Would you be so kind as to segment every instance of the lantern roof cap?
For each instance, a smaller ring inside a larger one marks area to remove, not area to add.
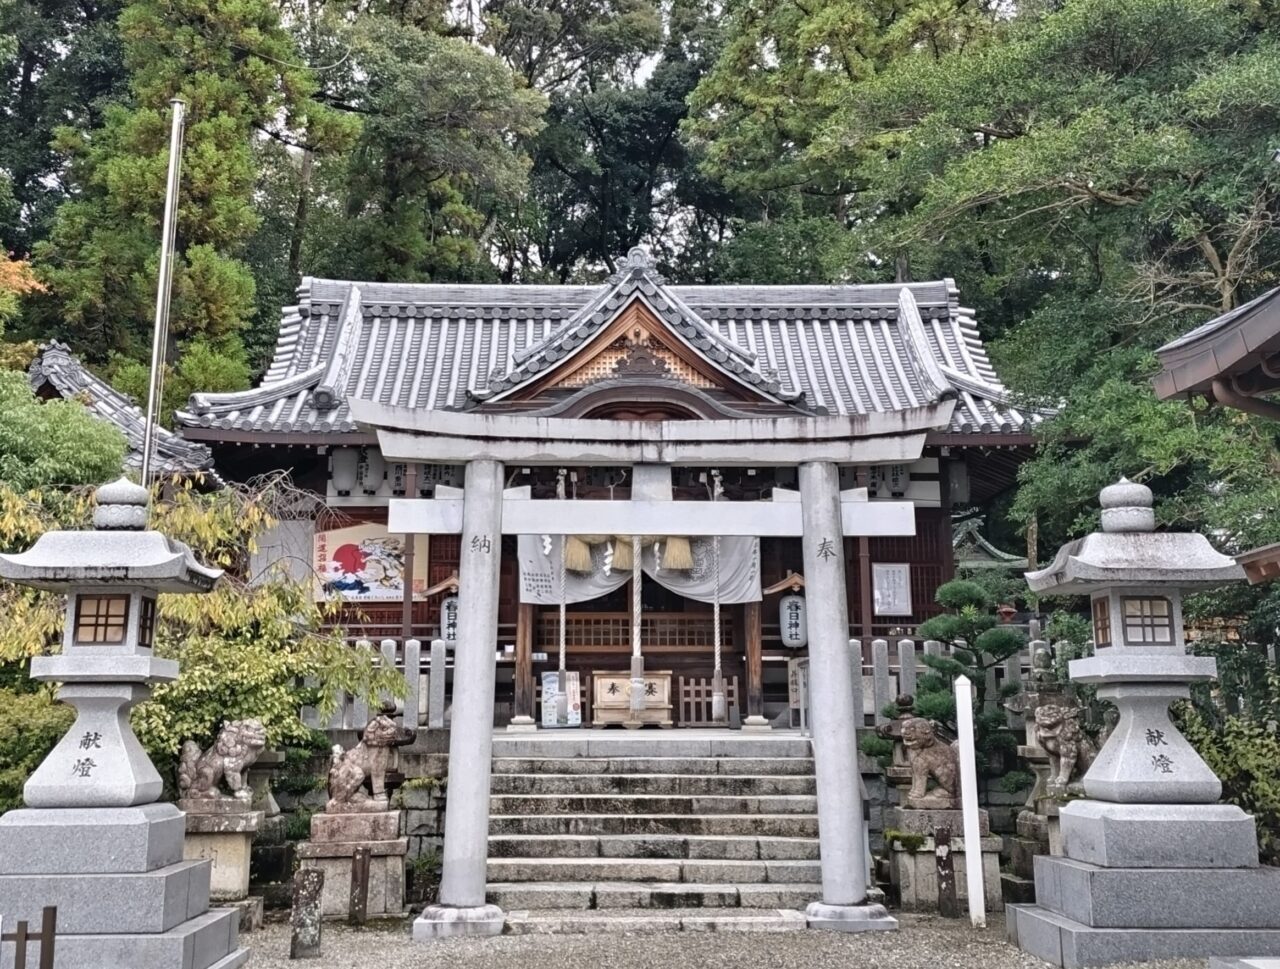
[[[222,574],[222,570],[201,565],[188,546],[157,531],[145,529],[150,499],[149,490],[122,477],[97,489],[93,530],[48,531],[28,551],[14,554],[0,554],[0,578],[21,584],[53,591],[96,586],[142,586],[161,592],[207,592]]]
[[[1102,530],[1063,545],[1047,568],[1025,574],[1030,588],[1038,594],[1081,594],[1121,585],[1191,589],[1210,587],[1244,579],[1244,571],[1233,559],[1215,550],[1204,535],[1193,532],[1156,532],[1151,488],[1123,478],[1101,490]]]

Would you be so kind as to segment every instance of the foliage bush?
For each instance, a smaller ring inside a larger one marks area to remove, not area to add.
[[[1003,729],[1007,725],[1003,709],[985,710],[987,670],[1002,663],[1023,648],[1026,639],[1018,629],[999,625],[992,611],[995,603],[987,589],[971,581],[954,579],[938,588],[935,600],[950,611],[928,620],[919,627],[917,635],[924,640],[939,640],[953,648],[948,656],[923,656],[922,661],[931,670],[918,678],[914,709],[917,715],[938,721],[954,731],[955,727],[954,681],[961,675],[968,677],[974,688],[976,746],[984,755],[998,749],[1011,749],[1017,741]]]
[[[1035,782],[1035,777],[1033,773],[1023,770],[1015,770],[1007,773],[997,782],[997,787],[1005,793],[1014,794],[1030,789]]]
[[[1245,715],[1231,715],[1219,720],[1197,706],[1183,702],[1179,711],[1179,725],[1187,738],[1223,783],[1222,800],[1237,805],[1254,817],[1258,834],[1260,855],[1267,864],[1280,864],[1280,774],[1276,771],[1280,760],[1280,737],[1275,719],[1264,721]],[[1273,672],[1270,676],[1280,689],[1280,678]]]
[[[403,694],[403,677],[380,666],[376,656],[347,648],[340,629],[325,626],[336,618],[336,604],[315,602],[310,586],[273,573],[250,585],[244,578],[257,538],[275,523],[275,509],[300,498],[282,475],[211,493],[198,492],[189,480],[167,482],[165,501],[154,504],[152,526],[189,545],[199,560],[228,570],[209,594],[162,596],[159,602],[155,652],[181,662],[179,679],[156,687],[151,698],[133,710],[133,727],[164,777],[171,777],[173,760],[185,739],[209,745],[225,720],[253,717],[263,721],[269,745],[313,746],[313,734],[299,719],[300,706],[311,705],[327,715],[339,690],[374,701],[382,693]],[[0,686],[26,684],[25,667],[28,657],[57,650],[61,637],[63,597],[6,584],[0,588]],[[25,549],[44,529],[87,527],[91,506],[87,491],[47,488],[39,493],[20,493],[0,480],[0,549]],[[51,726],[18,738],[0,729],[0,767],[9,788],[20,783],[60,736]]]
[[[22,806],[22,788],[26,780],[71,725],[75,714],[70,708],[56,702],[50,689],[42,686],[24,691],[0,688],[0,813]]]

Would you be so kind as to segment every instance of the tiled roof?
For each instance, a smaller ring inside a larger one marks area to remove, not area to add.
[[[54,341],[41,345],[27,372],[33,389],[38,391],[47,383],[62,397],[81,401],[95,416],[114,425],[125,435],[128,445],[125,467],[140,469],[145,428],[145,416],[131,399],[89,371],[65,344]],[[202,444],[185,440],[167,429],[158,428],[155,467],[158,472],[190,474],[198,472],[212,473],[213,458],[209,448]]]
[[[357,430],[345,401],[349,397],[431,409],[481,409],[570,358],[634,300],[641,299],[674,335],[729,378],[770,400],[807,412],[853,414],[900,410],[954,396],[958,399],[949,430],[958,433],[1027,434],[1042,416],[1011,401],[991,366],[970,311],[961,308],[953,281],[857,286],[669,286],[653,270],[643,252],[633,252],[607,283],[593,286],[402,284],[303,279],[297,305],[285,308],[275,355],[258,388],[232,394],[195,394],[177,417],[181,426],[274,434],[345,433]]]

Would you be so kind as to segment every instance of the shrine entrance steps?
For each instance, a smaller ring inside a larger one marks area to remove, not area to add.
[[[758,910],[738,916],[736,927],[778,931],[801,926],[776,911],[801,909],[821,896],[813,761],[809,740],[793,734],[747,735],[727,731],[699,730],[647,734],[583,731],[495,736],[488,863],[488,899],[510,913],[528,910],[535,927],[541,910],[716,909],[716,916],[669,913],[681,928],[696,929],[723,922],[723,910]],[[578,919],[585,932],[595,923]],[[561,910],[556,919],[575,921]]]

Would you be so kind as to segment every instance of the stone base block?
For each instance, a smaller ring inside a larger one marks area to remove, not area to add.
[[[954,839],[963,835],[963,813],[959,810],[929,809],[925,810],[894,807],[888,813],[887,824],[890,828],[910,833],[930,836],[941,827],[949,828]],[[990,836],[990,825],[988,811],[979,810],[979,832],[982,837]]]
[[[890,916],[883,905],[878,904],[846,906],[838,905],[831,905],[821,902],[812,902],[807,907],[805,912],[808,928],[853,933],[873,931],[895,930],[899,927],[897,920]]]
[[[23,809],[11,811],[0,817],[0,875],[46,874],[52,872],[96,874],[143,873],[183,861],[184,816],[173,804],[154,804],[125,808],[101,808]]]
[[[360,842],[393,841],[399,837],[400,811],[385,811],[375,813],[341,814],[317,813],[311,817],[311,841],[316,843],[325,842]]]
[[[1034,878],[1034,860],[1036,856],[1049,854],[1049,847],[1047,842],[1042,842],[1021,837],[1015,837],[1010,840],[1009,846],[1011,867],[1014,874],[1022,878]]]
[[[1028,840],[1045,844],[1047,850],[1049,835],[1048,817],[1028,810],[1020,811],[1015,822],[1017,835]]]
[[[1034,880],[1014,874],[1002,873],[1000,877],[1002,899],[1006,905],[1019,904],[1030,904],[1036,902],[1036,890]]]
[[[1142,804],[1117,804],[1079,799],[1062,807],[1059,816],[1065,857],[1107,868],[1254,868],[1259,864],[1255,826],[1252,817],[1234,805],[1216,804],[1188,805]]]
[[[58,908],[57,924],[59,936],[111,933],[163,933],[205,912],[209,903],[210,865],[199,861],[186,861],[144,873],[75,875],[0,875],[0,910],[8,929],[17,921],[25,920],[32,926],[39,926],[42,907],[50,905]]]
[[[259,831],[264,817],[262,812],[247,811],[249,812],[200,814],[188,812],[186,820],[186,832],[188,836],[192,834],[245,834],[254,835]]]
[[[278,845],[286,843],[287,821],[285,815],[280,814],[273,816],[265,816],[255,838],[255,845]]]
[[[241,816],[258,814],[260,823],[263,812],[253,810],[251,800],[247,798],[238,798],[220,795],[216,797],[204,798],[180,798],[177,802],[177,808],[190,816],[201,815],[214,815]]]
[[[1280,959],[1224,959],[1210,958],[1209,963],[1209,969],[1280,969]]]
[[[311,841],[298,843],[295,849],[298,858],[351,858],[357,848],[369,848],[373,857],[405,855],[408,849],[408,837],[403,837],[394,840],[363,842],[338,842],[328,843]]]
[[[439,905],[427,906],[414,922],[411,936],[417,942],[459,936],[495,936],[502,933],[505,922],[505,913],[496,904],[462,908]]]
[[[162,933],[148,934],[110,934],[64,935],[59,931],[56,948],[57,965],[85,969],[214,969],[234,969],[247,963],[249,952],[238,946],[238,914],[229,910],[220,909],[210,911]],[[13,945],[0,946],[0,969],[13,969]]]
[[[256,895],[241,900],[221,903],[220,907],[233,909],[239,913],[239,930],[242,934],[262,929],[264,922],[264,896]]]
[[[398,917],[404,914],[404,890],[405,882],[404,857],[403,853],[395,855],[375,855],[370,860],[368,898],[366,912],[369,917],[393,916]],[[321,904],[322,916],[328,918],[345,918],[349,915],[352,874],[352,860],[349,854],[342,857],[304,857],[301,867],[318,869],[324,872],[324,883]]]
[[[185,840],[185,857],[192,860],[205,860],[211,862],[210,898],[232,901],[243,899],[248,896],[252,832],[219,832],[215,833],[188,833]]]
[[[1280,929],[1280,868],[1211,869],[1153,868],[1108,869],[1068,859],[1043,857],[1036,858],[1036,900],[1041,908],[1091,927],[1130,928],[1235,928]]]
[[[1013,905],[1008,908],[1006,923],[1009,939],[1025,952],[1063,969],[1119,963],[1134,963],[1168,959],[1204,958],[1212,955],[1223,957],[1280,956],[1280,929],[1200,929],[1178,928],[1150,929],[1091,927],[1035,906]]]
[[[898,890],[901,910],[908,912],[936,912],[938,907],[937,863],[934,840],[929,837],[916,852],[905,851],[896,841],[890,852],[890,881]],[[1001,885],[999,852],[1002,846],[1002,839],[997,836],[982,839],[982,861],[985,904],[987,911],[999,911],[1004,905]],[[952,857],[957,886],[957,896],[963,907],[967,902],[967,859],[964,853],[964,838],[954,838],[952,842]]]

